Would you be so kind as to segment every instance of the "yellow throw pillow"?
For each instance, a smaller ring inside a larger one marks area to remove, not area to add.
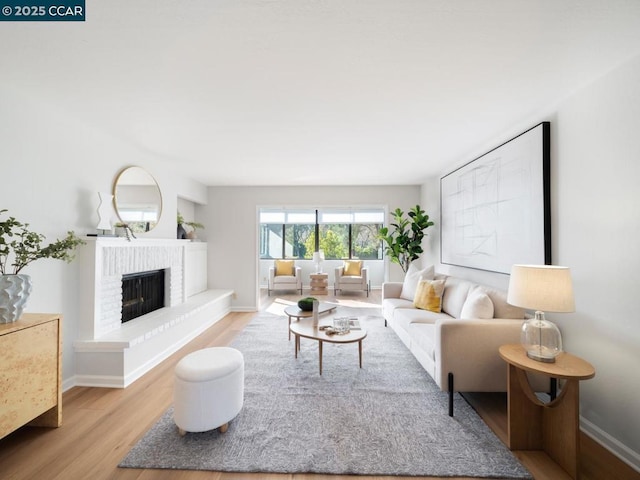
[[[275,276],[294,276],[294,260],[275,260]]]
[[[362,261],[358,260],[346,260],[344,266],[343,276],[361,276]]]
[[[421,278],[416,289],[414,300],[414,306],[419,309],[428,310],[437,313],[441,312],[442,297],[444,289],[445,280],[429,280]]]

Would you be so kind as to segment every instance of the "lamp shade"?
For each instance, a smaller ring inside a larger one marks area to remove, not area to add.
[[[569,268],[560,266],[542,265],[512,265],[507,300],[509,304],[522,308],[535,310],[535,317],[524,322],[521,331],[521,342],[528,357],[540,362],[555,362],[555,358],[562,352],[562,337],[560,331],[555,324],[545,319],[544,311],[553,312],[573,312],[575,308],[574,298]]]
[[[575,312],[575,304],[570,271],[568,267],[548,265],[512,265],[507,300],[509,304],[522,308],[550,312]]]

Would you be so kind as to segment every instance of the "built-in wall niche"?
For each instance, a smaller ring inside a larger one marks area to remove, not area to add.
[[[177,215],[178,221],[177,238],[181,239],[200,240],[200,234],[202,231],[198,228],[202,228],[202,224],[196,220],[196,211],[199,204],[185,198],[177,197]]]
[[[177,210],[183,217],[187,221],[193,221],[195,218],[195,209],[196,205],[195,202],[179,197],[177,199]]]

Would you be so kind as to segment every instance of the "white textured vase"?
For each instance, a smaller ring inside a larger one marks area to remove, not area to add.
[[[12,323],[19,319],[23,312],[32,289],[31,276],[22,274],[12,274],[10,275],[0,275],[0,324]]]

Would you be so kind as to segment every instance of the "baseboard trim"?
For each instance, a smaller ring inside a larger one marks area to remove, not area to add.
[[[231,312],[240,313],[253,313],[257,311],[258,310],[254,307],[240,306],[235,306],[230,309]]]
[[[582,432],[588,436],[629,466],[640,473],[640,455],[604,431],[588,420],[581,416],[580,419],[580,425]]]
[[[121,389],[125,387],[122,376],[94,375],[76,375],[74,378],[74,386],[89,387],[116,388]]]

